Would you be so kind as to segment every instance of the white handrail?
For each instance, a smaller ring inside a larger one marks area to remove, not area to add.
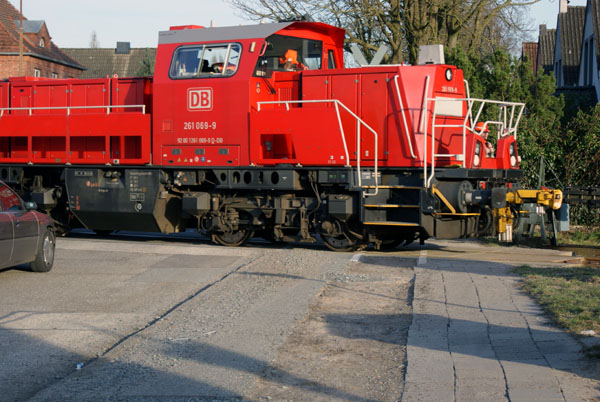
[[[32,116],[32,111],[37,110],[67,110],[67,115],[70,115],[70,110],[93,109],[106,109],[108,114],[110,114],[110,110],[116,108],[142,108],[142,114],[146,114],[146,105],[99,105],[97,106],[70,106],[48,107],[24,107],[4,108],[0,108],[0,117],[3,117],[5,111],[19,111],[24,110],[29,111],[29,115]]]
[[[420,130],[423,134],[424,139],[423,152],[424,184],[428,183],[427,182],[427,130],[426,119],[427,111],[428,91],[428,87],[430,78],[428,74],[426,77],[422,111],[421,120],[421,125]],[[433,151],[433,144],[432,149]]]
[[[468,110],[462,125],[456,124],[436,124],[437,115],[435,104],[439,101],[448,101],[449,98],[444,97],[425,98],[423,106],[423,119],[421,123],[424,138],[423,143],[424,155],[423,159],[424,169],[424,183],[426,187],[430,186],[435,173],[435,157],[450,157],[454,156],[461,162],[464,168],[466,161],[466,135],[467,131],[478,134],[475,129],[475,125],[479,120],[485,106],[489,104],[494,104],[500,106],[500,115],[498,121],[486,121],[485,125],[494,124],[500,126],[498,133],[498,138],[505,136],[512,135],[517,139],[517,132],[519,123],[524,111],[525,104],[518,102],[511,102],[472,98],[468,97],[468,83],[465,81],[467,93],[467,98],[450,98],[452,101],[463,102],[467,102]],[[463,146],[462,154],[436,154],[434,150],[435,144],[435,128],[462,128],[463,130],[462,146]],[[431,127],[431,174],[428,174],[427,149],[428,147],[428,124],[426,124],[427,114],[427,106],[433,101],[432,109],[433,108]],[[480,103],[475,118],[473,118],[473,107],[477,101]],[[508,108],[511,109],[509,117],[508,113]],[[470,128],[466,125],[470,121]]]
[[[415,159],[418,157],[414,154],[412,143],[405,113],[398,82],[399,75],[394,75],[394,79],[400,110],[403,120],[405,131],[410,152],[413,159]]]
[[[467,80],[465,79],[463,80],[465,87],[465,94],[467,99],[471,99],[470,94],[470,88]],[[468,113],[467,117],[471,119],[470,120],[471,126],[474,126],[474,122],[471,113],[472,107],[471,109],[472,103],[473,102],[469,102],[468,107]]]
[[[426,112],[427,103],[428,95],[428,90],[430,77],[429,78],[429,75],[426,76],[425,89],[423,101],[422,111],[420,128],[419,132],[423,132],[425,128]]]
[[[262,105],[268,105],[285,104],[287,111],[290,111],[289,104],[329,103],[333,103],[335,107],[346,158],[346,167],[350,167],[350,158],[339,110],[339,105],[350,114],[357,122],[359,128],[361,124],[368,129],[374,136],[374,164],[375,188],[373,193],[366,192],[362,195],[367,196],[373,196],[378,194],[378,136],[377,132],[345,105],[340,101],[336,99],[326,99],[324,100],[300,100],[278,101],[265,101],[257,102],[257,111],[260,112]],[[361,156],[359,152],[359,148],[357,148],[357,166],[358,184],[362,189],[362,178],[360,168],[360,164]],[[357,130],[357,143],[360,143],[360,130]]]

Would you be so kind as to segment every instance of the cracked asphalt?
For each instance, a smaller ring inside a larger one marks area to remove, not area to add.
[[[201,238],[106,236],[83,235],[58,239],[56,265],[49,274],[32,274],[22,267],[0,271],[0,399],[4,401],[120,401],[283,400],[480,401],[600,401],[600,366],[583,355],[580,342],[547,322],[538,306],[519,289],[519,278],[510,271],[514,265],[563,266],[570,258],[556,251],[510,247],[494,247],[475,242],[432,241],[391,252],[331,253],[319,245],[274,247],[258,240],[240,248],[218,247]]]

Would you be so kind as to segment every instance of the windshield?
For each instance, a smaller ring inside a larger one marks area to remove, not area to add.
[[[322,55],[323,43],[319,41],[279,35],[273,35],[267,38],[265,47],[263,47],[263,52],[259,58],[255,69],[254,76],[263,77],[270,77],[273,71],[296,71],[321,69],[322,63]]]

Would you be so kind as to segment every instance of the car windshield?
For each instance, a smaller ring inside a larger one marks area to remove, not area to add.
[[[267,38],[265,46],[255,68],[254,76],[263,77],[270,77],[274,71],[290,71],[313,70],[321,69],[322,63],[322,53],[323,45],[321,41],[278,35],[273,35]]]

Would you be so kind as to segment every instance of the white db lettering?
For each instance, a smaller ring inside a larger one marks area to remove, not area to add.
[[[212,88],[189,88],[188,91],[188,101],[187,103],[189,111],[207,111],[212,110]]]

